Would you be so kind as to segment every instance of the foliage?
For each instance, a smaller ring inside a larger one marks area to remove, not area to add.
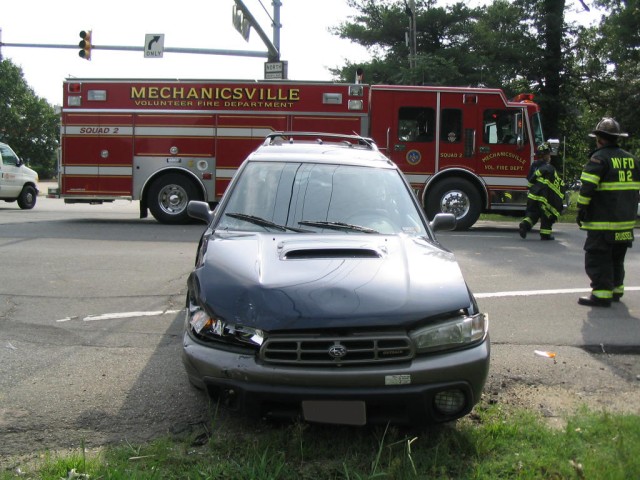
[[[565,159],[567,180],[576,178],[594,145],[587,135],[602,116],[614,116],[632,136],[621,145],[635,153],[640,147],[640,117],[635,113],[640,100],[640,0],[496,0],[482,7],[471,8],[464,1],[441,8],[436,0],[415,0],[415,20],[417,28],[417,51],[415,67],[411,69],[406,38],[409,29],[411,12],[409,0],[347,0],[357,13],[332,30],[336,35],[367,47],[372,55],[372,61],[362,64],[348,63],[331,71],[338,80],[353,81],[356,68],[364,68],[366,83],[502,87],[508,97],[525,91],[534,93],[541,107],[546,138],[560,138]],[[600,24],[592,27],[581,26],[567,20],[565,12],[569,7],[583,11],[596,8],[602,13]]]
[[[8,59],[0,61],[0,141],[6,143],[43,178],[50,178],[56,172],[57,164],[57,138],[59,130],[59,118],[51,105],[45,100],[36,96],[25,80],[21,69],[15,65]]]

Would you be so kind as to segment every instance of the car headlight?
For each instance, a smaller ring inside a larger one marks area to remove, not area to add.
[[[423,353],[458,348],[470,344],[476,343],[484,338],[488,330],[488,315],[483,313],[479,313],[472,316],[460,316],[440,323],[434,324],[412,331],[409,335],[415,345],[417,353]]]
[[[257,329],[237,324],[231,324],[218,317],[210,315],[202,308],[193,306],[186,311],[187,321],[193,332],[202,337],[244,345],[260,347],[264,340],[264,334],[262,330]]]

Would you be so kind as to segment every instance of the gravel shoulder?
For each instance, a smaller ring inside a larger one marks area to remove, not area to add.
[[[483,396],[483,402],[502,404],[506,408],[523,408],[538,413],[552,425],[560,427],[564,426],[567,418],[585,407],[593,411],[640,415],[640,355],[625,354],[589,353],[580,348],[561,346],[549,351],[556,354],[554,358],[545,358],[536,354],[534,346],[492,345],[492,365]]]

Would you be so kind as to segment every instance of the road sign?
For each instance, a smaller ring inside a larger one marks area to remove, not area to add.
[[[162,58],[164,49],[164,34],[145,34],[144,55],[145,58]]]
[[[287,73],[288,61],[279,61],[277,62],[265,62],[264,67],[264,78],[268,80],[269,79],[287,79]]]

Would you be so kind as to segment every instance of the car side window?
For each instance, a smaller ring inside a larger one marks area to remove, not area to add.
[[[18,158],[11,149],[3,145],[0,145],[0,154],[2,162],[5,165],[18,166]]]

